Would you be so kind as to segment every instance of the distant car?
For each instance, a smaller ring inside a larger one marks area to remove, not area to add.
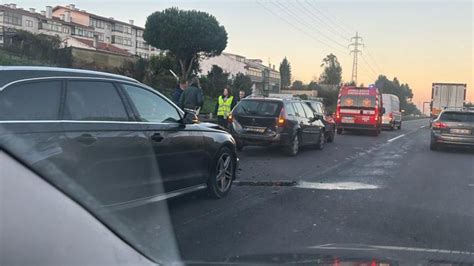
[[[336,124],[334,119],[332,115],[327,112],[326,108],[322,102],[311,100],[306,100],[305,103],[309,105],[313,110],[316,114],[317,114],[324,118],[322,120],[325,126],[325,131],[326,141],[329,142],[333,142],[335,138],[336,132]]]
[[[325,142],[325,127],[322,116],[317,114],[306,104],[301,100],[292,98],[288,99],[252,97],[254,98],[246,98],[239,102],[232,112],[229,118],[230,126],[230,131],[236,140],[239,151],[245,146],[255,145],[259,146],[276,145],[281,146],[288,155],[294,156],[298,153],[301,146],[312,145],[318,149],[323,149]]]
[[[468,111],[442,111],[436,119],[432,122],[430,148],[432,150],[437,150],[443,146],[451,146],[474,147],[474,112]]]
[[[393,130],[396,128],[400,130],[402,126],[402,114],[400,108],[400,102],[398,96],[391,94],[382,94],[383,102],[383,106],[385,110],[385,111],[382,117],[382,128]]]
[[[120,206],[132,203],[136,206],[154,199],[162,199],[206,188],[213,197],[222,198],[230,191],[237,167],[237,158],[235,142],[231,135],[224,131],[193,123],[194,114],[184,112],[156,90],[127,77],[99,72],[56,68],[34,67],[0,67],[0,145],[13,148],[24,147],[25,161],[39,169],[47,162],[52,162],[58,169],[57,174],[72,177],[106,207]]]

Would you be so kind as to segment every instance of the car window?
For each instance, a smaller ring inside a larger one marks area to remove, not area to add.
[[[41,82],[29,82],[11,86],[0,92],[0,120],[54,120],[58,118],[61,90],[61,81],[43,81]]]
[[[119,95],[117,90],[113,84],[109,82],[89,81],[68,81],[64,115],[64,119],[69,120],[119,121],[128,121],[128,116],[125,107]]]
[[[307,118],[313,118],[314,116],[314,111],[306,104],[301,105],[303,106],[305,113]]]
[[[236,107],[235,114],[246,115],[270,116],[277,116],[280,112],[281,107],[281,103],[276,101],[272,101],[250,100],[245,100],[240,102],[240,104]]]
[[[474,123],[474,113],[470,113],[464,112],[466,113],[458,112],[445,112],[441,114],[439,119],[442,121],[451,122],[469,122]]]
[[[295,106],[296,116],[301,117],[306,117],[305,112],[301,103],[297,102],[293,103],[294,108]]]
[[[290,103],[285,103],[284,107],[285,105],[285,109],[286,113],[288,115],[294,116],[295,115],[295,111],[292,104]]]
[[[139,87],[126,84],[122,84],[123,87],[128,95],[131,99],[133,103],[139,114],[141,121],[147,122],[164,123],[174,123],[179,122],[181,118],[176,108],[167,101],[161,97],[156,94],[151,92],[146,89]]]

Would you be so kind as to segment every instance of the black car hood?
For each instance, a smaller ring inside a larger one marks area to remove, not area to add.
[[[214,123],[206,122],[199,122],[197,125],[202,128],[205,129],[213,129],[221,131],[225,131],[225,129],[219,125]]]

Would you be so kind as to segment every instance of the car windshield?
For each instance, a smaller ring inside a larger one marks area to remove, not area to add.
[[[474,113],[458,112],[445,112],[441,114],[439,120],[449,122],[469,122],[474,123]]]
[[[270,101],[254,100],[245,100],[238,105],[235,110],[235,114],[242,115],[247,115],[268,116],[277,116],[280,112],[282,104],[279,102]]]
[[[293,264],[354,265],[474,265],[474,140],[473,1],[405,0],[401,1],[333,0],[150,0],[56,1],[6,0],[0,2],[0,265],[241,265]]]
[[[376,104],[376,98],[375,96],[365,95],[342,95],[341,98],[340,103],[341,101],[341,107],[350,107],[369,108],[375,108]]]

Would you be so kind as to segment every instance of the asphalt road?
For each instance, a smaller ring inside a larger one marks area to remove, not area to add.
[[[356,134],[337,135],[335,142],[326,145],[324,151],[305,149],[296,157],[288,157],[275,148],[246,147],[240,155],[239,181],[255,181],[256,185],[235,185],[226,199],[212,200],[199,193],[175,199],[169,202],[170,215],[181,256],[186,261],[224,261],[233,258],[250,258],[264,254],[278,254],[346,251],[373,250],[353,248],[367,245],[393,251],[406,251],[414,254],[419,250],[435,254],[442,260],[448,254],[463,254],[474,251],[474,151],[450,150],[435,152],[429,150],[429,131],[427,120],[406,121],[399,131],[383,131],[379,137]],[[297,186],[264,186],[264,181],[297,181]]]

